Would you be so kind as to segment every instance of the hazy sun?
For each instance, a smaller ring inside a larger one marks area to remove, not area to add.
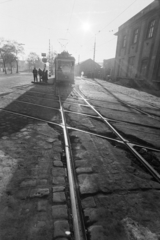
[[[86,22],[82,24],[82,28],[84,31],[88,31],[90,28],[91,27],[89,23],[87,22]]]

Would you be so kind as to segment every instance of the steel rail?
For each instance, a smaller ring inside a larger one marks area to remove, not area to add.
[[[160,128],[151,126],[144,125],[136,123],[135,123],[124,121],[117,120],[105,117],[104,117],[106,120],[118,123],[127,123],[129,124],[141,126],[148,127],[156,129],[160,129]],[[15,101],[28,104],[37,106],[41,107],[45,107],[51,109],[59,111],[59,109],[57,108],[49,107],[44,105],[32,103],[30,102],[18,100],[7,96],[6,98],[6,96],[2,98],[9,99],[13,99]],[[99,119],[101,118],[93,115],[77,112],[64,109],[65,112],[67,112],[75,114],[82,115],[97,119]],[[88,108],[90,107],[87,105],[77,104],[85,107],[89,107]],[[55,101],[58,102],[60,101]],[[86,100],[88,100],[87,98]],[[99,108],[98,106],[97,108]],[[66,104],[66,101],[65,102]]]
[[[45,105],[38,104],[25,101],[18,100],[10,97],[5,97],[5,99],[12,99],[15,101],[13,102],[18,102],[31,105],[41,107],[55,110],[60,111],[58,108],[49,107]],[[13,103],[12,101],[11,103]]]
[[[12,99],[15,101],[13,102],[18,102],[27,104],[41,107],[55,110],[60,111],[60,109],[59,108],[49,107],[45,105],[38,104],[25,101],[18,100],[10,97],[5,97],[5,99]],[[93,115],[92,115],[79,112],[78,112],[67,110],[64,109],[65,112],[76,114],[80,115],[84,115],[92,118],[99,118],[99,119],[101,118]],[[58,100],[57,102],[59,102]]]
[[[132,143],[130,141],[130,145],[134,148],[135,147],[144,148],[148,150],[153,151],[160,152],[160,149],[156,148],[148,147],[150,146],[145,146],[140,144]]]
[[[73,219],[74,237],[75,240],[83,240],[87,239],[85,234],[85,230],[80,218],[81,214],[79,208],[78,200],[77,199],[76,186],[74,180],[74,175],[72,167],[71,151],[68,138],[68,134],[65,117],[61,100],[60,96],[59,95],[60,109],[62,117],[63,133],[64,133],[65,147],[66,154],[67,168],[69,184],[70,195],[71,201],[72,215]]]
[[[27,98],[29,96],[31,98],[39,98],[45,100],[53,100],[51,101],[55,100],[55,102],[59,102],[59,100],[57,99],[52,98],[40,97],[28,94],[25,92]],[[81,105],[85,107],[86,107],[88,106],[81,103],[77,103],[73,102],[70,101],[70,102],[66,100],[64,101],[61,100],[62,103],[66,103],[71,104],[71,103],[75,105]],[[23,96],[21,94],[18,96]]]
[[[158,110],[160,110],[160,108],[158,107],[156,107],[151,104],[148,104],[150,103],[145,100],[143,100],[139,98],[137,98],[130,96],[130,97],[136,100],[138,100],[142,101],[146,103],[152,107]],[[97,84],[95,85],[100,86],[102,86],[105,90],[109,91],[110,90],[106,89],[105,85],[104,87],[101,83],[99,83],[97,79],[94,79],[94,80]],[[93,79],[91,80],[90,80],[86,79],[85,82],[87,80],[88,82],[93,83]],[[130,95],[128,95],[123,93],[119,91],[118,92],[118,93],[128,96]],[[124,87],[123,85],[122,87]]]
[[[60,123],[56,123],[52,121],[45,120],[41,118],[34,117],[30,115],[24,114],[9,110],[2,108],[0,108],[1,111],[4,111],[13,114],[18,115],[20,116],[29,118],[41,121],[51,124],[56,125],[62,127],[62,124]],[[123,143],[124,142],[111,138],[107,137],[103,135],[94,133],[86,130],[84,130],[77,128],[69,126],[67,126],[68,129],[72,129],[78,131],[79,131],[93,135],[110,140]],[[147,150],[153,151],[160,152],[160,149],[154,148],[147,146],[130,142],[130,143],[133,147],[136,146],[142,148],[149,149]],[[62,109],[64,110],[64,112],[74,113],[72,114],[78,114],[86,116],[97,119],[102,119],[99,117],[81,113],[74,112]],[[59,109],[55,108],[48,107],[46,108],[50,108],[54,110],[60,111]],[[113,121],[115,120],[105,118],[106,120]],[[41,107],[47,107],[42,105],[41,105],[37,105]],[[25,102],[23,103],[27,103],[29,102]],[[36,105],[37,104],[32,104],[34,105]],[[118,122],[122,122],[120,121],[118,121]],[[33,103],[29,103],[31,104]],[[116,123],[117,121],[116,119]]]
[[[160,116],[159,116],[155,114],[151,114],[144,111],[140,109],[129,104],[128,105],[128,106],[137,111],[138,112],[139,112],[144,115],[146,115],[151,118],[155,119],[160,118]]]
[[[94,106],[89,103],[88,100],[85,99],[81,94],[82,93],[79,93],[75,88],[75,92],[76,90],[78,94],[82,97],[83,97],[84,101],[90,106],[91,109],[92,107],[93,111],[94,111],[98,114],[97,115],[101,117],[102,120],[103,118],[103,120],[114,132],[123,142],[128,142],[128,140],[124,139],[118,132],[108,121],[109,120],[105,120],[107,119],[105,118],[96,110]]]
[[[16,115],[23,117],[30,118],[31,119],[40,121],[51,124],[62,127],[62,124],[61,123],[57,123],[50,121],[35,117],[29,116],[31,115],[24,114],[9,110],[2,108],[0,108],[0,111],[3,111],[11,114]]]
[[[99,119],[101,118],[93,115],[92,115],[79,112],[78,112],[67,110],[64,109],[64,112],[71,113],[79,115],[83,115],[87,117],[98,119]]]
[[[158,117],[160,116],[154,115],[155,116],[152,115],[151,115],[148,113],[140,109],[138,109],[130,104],[125,103],[121,100],[105,87],[101,84],[95,80],[98,85],[105,89],[105,91],[109,92],[113,97],[114,97],[121,103],[128,106],[129,107],[134,109],[139,112],[143,113],[143,114],[148,116],[149,117],[156,119],[156,117],[153,117],[156,116]],[[133,148],[134,144],[136,146],[140,146],[147,149],[154,151],[158,151],[159,152],[160,150],[158,149],[148,147],[142,146],[144,145],[139,145],[131,143],[130,144]],[[147,125],[143,125],[141,126],[146,126],[147,128]],[[127,95],[125,94],[121,93],[124,95]],[[160,129],[158,128],[156,127],[156,129]],[[146,100],[145,102],[147,102]],[[132,124],[134,124],[133,122]],[[139,123],[138,125],[140,125]]]
[[[32,115],[23,114],[13,111],[1,108],[0,107],[0,111],[3,111],[11,114],[16,115],[23,117],[29,118],[35,120],[41,121],[46,123],[58,126],[63,128],[63,125],[61,123],[57,123],[50,121],[35,117],[31,116]],[[84,130],[81,129],[68,126],[66,126],[68,130],[69,129],[74,130],[86,133],[92,135],[96,136],[109,140],[121,143],[123,144],[124,143],[120,140],[115,139],[113,138],[107,137],[103,135],[98,134]],[[156,151],[160,151],[160,150],[156,149],[148,148],[144,146],[133,144],[131,145],[141,147],[151,150]]]
[[[156,110],[160,110],[160,107],[156,107],[151,104],[149,104],[151,103],[147,101],[142,99],[131,96],[127,94],[123,93],[119,91],[116,91],[119,93],[132,98],[136,100],[140,100],[139,101],[147,103],[147,104],[153,108],[158,109]],[[99,85],[102,85],[96,80],[94,81],[98,82]],[[103,87],[105,88],[104,85]],[[122,87],[124,87],[123,85]]]
[[[26,97],[30,96],[28,97],[33,98],[39,98],[45,100],[53,100],[51,101],[55,100],[55,102],[59,102],[59,100],[58,99],[50,98],[46,98],[42,97],[44,98],[36,96],[28,94],[26,92],[23,94],[26,94]],[[85,107],[89,107],[88,106],[81,103],[77,103],[65,100],[66,101],[63,101],[61,100],[62,103],[72,104],[76,105],[80,105]],[[21,94],[20,94],[18,95],[21,96],[25,96]],[[1,98],[5,98],[7,97],[2,97],[4,96],[0,97]],[[6,98],[10,98],[12,97],[8,97]]]
[[[95,85],[98,86],[102,86],[100,87],[104,88],[104,90],[108,91],[111,95],[117,99],[117,101],[118,101],[127,106],[133,109],[138,112],[148,116],[149,117],[155,119],[160,118],[160,116],[159,116],[155,114],[151,114],[144,111],[134,106],[133,106],[130,104],[125,103],[112,93],[104,86],[95,79],[94,80],[97,84]],[[156,107],[153,106],[146,101],[142,100],[144,102],[148,104],[152,107],[158,110],[160,109],[160,108]],[[121,92],[118,92],[124,95],[128,96],[130,96]],[[134,99],[141,100],[141,99],[131,97]],[[93,80],[91,81],[88,82],[93,82]],[[99,101],[98,99],[97,101]],[[104,91],[103,92],[104,94]]]
[[[118,142],[122,144],[123,144],[125,143],[121,140],[116,139],[104,136],[104,135],[97,134],[92,132],[89,132],[89,131],[76,128],[67,126],[68,129],[74,130],[86,133],[92,135],[102,138],[113,141]],[[160,149],[150,147],[134,143],[129,142],[129,143],[133,148],[135,147],[144,148],[151,151],[160,152]]]
[[[124,143],[128,148],[134,155],[134,156],[140,160],[140,161],[157,180],[160,184],[160,174],[145,160],[133,147],[131,143],[130,145],[130,142],[122,137],[121,134],[119,134],[115,128],[102,116],[94,107],[95,106],[93,106],[84,98],[81,93],[80,93],[75,89],[80,96],[83,97],[84,100],[100,117],[101,115],[101,117],[103,120],[113,131]]]
[[[128,123],[130,125],[140,126],[145,128],[154,129],[160,130],[160,127],[156,127],[148,125],[141,124],[139,123],[124,121],[120,120],[116,120],[114,119],[103,117],[110,122],[117,123]]]
[[[95,136],[108,140],[116,142],[123,144],[124,144],[124,142],[120,140],[108,137],[107,137],[103,135],[98,134],[84,130],[75,128],[73,127],[69,127],[68,125],[67,129],[73,130],[85,133],[91,135]]]
[[[142,114],[149,116],[147,117],[154,118],[154,119],[156,118],[152,115],[148,113],[133,106],[129,104],[124,102],[116,96],[110,91],[107,89],[106,90],[106,86],[105,88],[101,83],[97,82],[97,80],[93,80],[98,83],[98,85],[102,87],[105,91],[109,92],[113,97],[117,99],[117,101],[118,101],[123,104],[137,111],[137,112],[144,113]]]

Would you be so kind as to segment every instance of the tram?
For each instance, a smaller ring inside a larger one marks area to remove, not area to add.
[[[74,82],[74,74],[75,58],[68,53],[69,52],[64,51],[63,52],[57,55],[55,59],[55,75],[56,83],[69,83],[73,84]]]

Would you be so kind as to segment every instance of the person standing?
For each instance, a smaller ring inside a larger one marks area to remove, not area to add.
[[[43,78],[42,76],[43,82],[47,83],[48,79],[48,70],[47,72],[46,68],[44,68],[43,73]]]
[[[36,68],[34,66],[33,72],[32,70],[33,74],[34,82],[35,82],[39,81],[37,79],[37,73],[38,73]]]
[[[42,75],[43,71],[39,68],[38,72],[39,76],[39,82],[43,81],[42,80]]]

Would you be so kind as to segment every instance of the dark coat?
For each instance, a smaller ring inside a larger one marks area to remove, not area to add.
[[[47,82],[48,80],[48,71],[44,69],[42,73],[42,78],[44,82]]]
[[[32,71],[34,75],[37,75],[37,69],[35,68],[34,67],[33,71]]]

